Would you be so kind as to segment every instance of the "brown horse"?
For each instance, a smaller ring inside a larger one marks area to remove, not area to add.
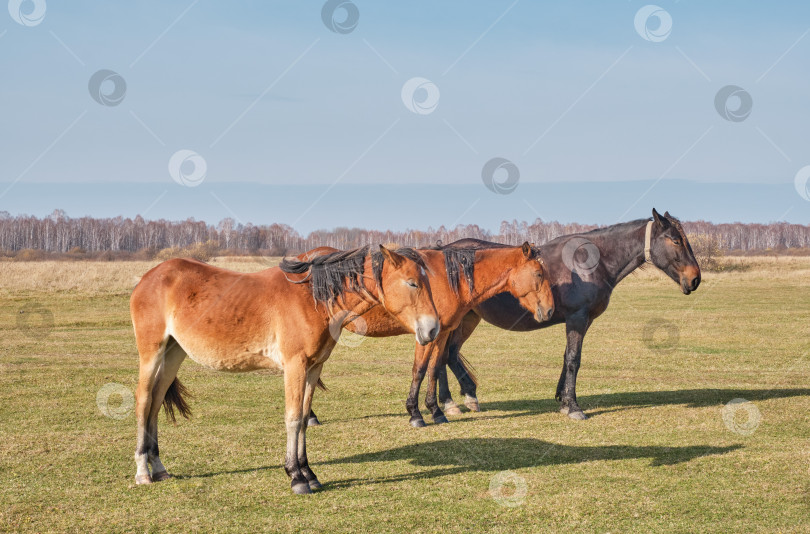
[[[403,332],[413,332],[421,345],[434,341],[439,331],[439,321],[433,301],[425,264],[419,254],[407,248],[394,252],[380,246],[379,252],[371,253],[368,247],[314,258],[310,261],[284,260],[280,266],[247,275],[184,259],[169,260],[148,271],[132,293],[130,306],[140,360],[136,410],[137,420],[136,483],[145,484],[170,478],[158,455],[157,417],[162,404],[172,420],[175,406],[184,417],[190,414],[176,373],[186,356],[201,364],[218,370],[240,372],[271,368],[284,370],[287,441],[285,467],[294,493],[305,494],[322,486],[308,464],[305,437],[312,396],[323,366],[332,351],[343,323],[379,304],[396,320]]]
[[[479,305],[464,317],[459,328],[453,332],[443,331],[443,335],[449,337],[446,353],[440,361],[446,361],[460,382],[467,406],[477,412],[476,383],[460,355],[461,348],[482,319],[500,328],[515,331],[532,331],[564,322],[567,343],[562,370],[555,395],[561,403],[560,412],[576,420],[586,419],[586,415],[578,404],[576,396],[576,381],[581,359],[583,339],[592,323],[607,309],[612,293],[617,284],[642,265],[651,264],[666,273],[687,296],[697,289],[701,281],[701,271],[680,221],[666,212],[663,216],[653,209],[651,218],[622,223],[585,233],[562,236],[540,246],[540,252],[545,259],[555,300],[555,312],[551,320],[540,323],[534,320],[508,295],[499,295]],[[438,371],[440,400],[450,414],[455,405],[450,395],[445,367],[441,365]],[[470,239],[463,239],[450,244],[446,248],[497,248],[505,245]]]
[[[452,248],[421,249],[428,271],[429,280],[441,325],[440,333],[435,340],[423,346],[416,345],[411,386],[406,404],[412,427],[424,427],[425,423],[418,407],[418,396],[420,387],[427,371],[428,381],[425,403],[435,423],[448,422],[436,399],[436,379],[437,359],[443,354],[447,337],[443,332],[451,332],[459,326],[465,314],[481,303],[500,293],[509,294],[525,312],[539,322],[549,320],[554,312],[554,299],[543,261],[527,241],[522,246],[481,250]],[[345,328],[369,337],[387,337],[406,333],[401,324],[380,306],[371,309],[362,316],[365,321],[348,323]],[[336,250],[321,246],[300,256],[307,258]],[[317,419],[311,412],[311,421]]]

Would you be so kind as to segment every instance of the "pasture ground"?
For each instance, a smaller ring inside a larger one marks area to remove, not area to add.
[[[511,333],[483,325],[463,351],[478,371],[483,412],[452,417],[450,424],[410,429],[404,407],[411,366],[413,337],[366,340],[356,348],[339,346],[324,369],[329,392],[317,392],[314,406],[324,425],[308,432],[310,459],[326,489],[310,497],[293,497],[281,465],[285,444],[281,377],[270,373],[223,375],[186,361],[179,374],[193,394],[194,419],[173,426],[160,419],[161,456],[175,479],[143,488],[133,485],[134,416],[118,393],[110,396],[107,410],[122,419],[103,416],[96,399],[106,383],[115,391],[134,391],[138,361],[128,311],[128,294],[150,263],[0,263],[0,530],[30,532],[94,531],[109,532],[279,531],[468,532],[580,531],[585,532],[810,532],[810,261],[805,258],[757,258],[749,271],[705,275],[701,288],[688,298],[655,270],[632,276],[617,288],[607,313],[597,321],[586,339],[578,394],[590,420],[578,423],[559,415],[553,395],[561,365],[564,339],[562,325],[532,333]],[[258,262],[218,260],[214,263],[248,271],[261,267]],[[751,402],[723,409],[735,397]]]

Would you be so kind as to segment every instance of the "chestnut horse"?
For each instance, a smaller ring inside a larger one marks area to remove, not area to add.
[[[484,301],[502,292],[509,294],[525,313],[529,314],[538,322],[548,320],[554,312],[554,300],[542,259],[528,242],[519,247],[508,247],[492,249],[468,249],[458,248],[420,249],[427,266],[431,289],[441,325],[440,333],[434,341],[423,346],[416,345],[410,390],[406,403],[411,426],[424,427],[425,423],[418,407],[419,390],[427,370],[428,380],[425,402],[435,423],[447,423],[446,419],[436,399],[436,382],[434,372],[437,360],[443,353],[448,333],[458,327],[465,314]],[[399,322],[379,306],[371,309],[361,317],[365,320],[359,326],[357,322],[348,323],[344,328],[369,337],[387,337],[406,333]],[[306,258],[335,250],[321,246],[300,256]],[[317,419],[311,411],[311,421]]]
[[[380,304],[396,320],[403,332],[412,332],[421,345],[433,341],[439,333],[439,322],[424,262],[419,254],[407,248],[395,253],[381,246],[379,252],[370,253],[369,247],[322,256],[307,262],[286,258],[280,266],[249,274],[234,272],[192,260],[174,259],[162,263],[146,273],[131,295],[130,307],[140,359],[136,409],[137,420],[136,483],[145,484],[170,478],[158,455],[157,417],[162,404],[172,420],[175,406],[184,417],[189,415],[182,385],[175,376],[186,356],[205,366],[224,371],[240,372],[271,368],[283,370],[287,440],[285,466],[294,494],[306,494],[322,486],[308,464],[306,445],[307,419],[315,386],[319,383],[322,367],[332,351],[344,322]]]
[[[482,319],[498,327],[515,331],[530,331],[565,322],[567,343],[562,371],[556,391],[556,399],[561,402],[560,412],[576,420],[587,419],[576,399],[576,379],[580,364],[583,339],[592,322],[607,309],[611,294],[616,285],[633,271],[646,264],[653,264],[676,282],[686,296],[697,289],[701,279],[701,272],[681,223],[667,212],[662,216],[653,208],[652,218],[619,224],[580,234],[561,236],[538,248],[545,259],[555,300],[555,312],[550,321],[540,323],[524,312],[510,295],[499,295],[479,305],[464,317],[460,327],[453,332],[443,332],[449,339],[441,361],[446,361],[458,379],[468,407],[477,412],[476,383],[460,354],[463,343],[468,339]],[[446,368],[442,365],[438,372],[440,401],[451,415],[458,412],[447,385]],[[470,239],[463,239],[445,246],[463,249],[501,247],[505,245]]]

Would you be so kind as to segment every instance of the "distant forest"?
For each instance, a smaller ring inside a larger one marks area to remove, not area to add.
[[[229,218],[214,225],[192,219],[182,221],[146,220],[139,216],[133,218],[70,218],[64,211],[56,210],[50,216],[42,218],[24,215],[14,216],[0,210],[0,252],[3,256],[30,259],[68,255],[109,259],[152,259],[164,251],[180,251],[204,244],[210,253],[233,254],[256,254],[277,256],[302,252],[320,246],[348,249],[375,243],[395,243],[405,246],[429,246],[438,242],[449,243],[464,236],[506,243],[517,244],[525,240],[540,244],[565,234],[587,231],[598,227],[593,225],[569,224],[536,220],[532,223],[503,221],[497,233],[472,225],[460,225],[452,229],[441,227],[437,229],[394,231],[383,231],[354,228],[340,228],[316,231],[304,236],[289,226],[281,224],[262,225],[240,224]],[[683,225],[691,240],[706,243],[726,253],[747,253],[769,251],[793,253],[810,248],[810,226],[784,223],[758,224],[715,224],[703,221],[684,222]]]

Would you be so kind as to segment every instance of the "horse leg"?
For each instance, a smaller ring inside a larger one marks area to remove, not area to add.
[[[304,418],[298,441],[298,456],[299,466],[312,491],[323,488],[316,476],[309,466],[306,449],[306,431],[309,424],[308,420],[314,415],[311,411],[311,404],[315,388],[322,370],[323,364],[317,364],[307,371],[306,385],[303,402],[303,414],[311,414]]]
[[[152,391],[152,400],[147,425],[147,436],[150,440],[148,451],[148,461],[151,467],[151,477],[153,482],[157,482],[171,478],[159,457],[158,436],[158,416],[168,390],[176,378],[178,371],[186,356],[185,352],[174,339],[170,338],[165,351],[163,361],[158,372]]]
[[[461,394],[465,396],[464,402],[468,409],[474,412],[480,411],[477,395],[477,382],[474,376],[463,360],[461,353],[461,346],[467,341],[481,321],[481,317],[472,310],[465,315],[459,328],[454,331],[448,341],[448,347],[447,351],[448,365],[459,383]]]
[[[438,404],[436,396],[437,376],[437,372],[440,367],[444,367],[446,361],[443,357],[447,339],[447,335],[439,334],[439,338],[428,344],[430,354],[428,372],[428,379],[425,402],[426,406],[431,412],[434,423],[437,424],[447,423],[448,421]]]
[[[418,428],[426,426],[418,407],[418,397],[421,384],[427,369],[429,354],[427,347],[416,344],[413,368],[412,371],[412,382],[406,402],[406,408],[410,415],[410,421],[411,426]]]
[[[557,390],[556,388],[555,398],[558,402],[562,401],[562,395],[564,387],[566,380],[566,371],[567,365],[566,360],[567,348],[564,354],[564,360],[562,369],[560,377],[558,381]]]
[[[457,379],[460,385],[460,392],[464,397],[464,404],[470,411],[479,412],[480,408],[477,396],[477,385],[464,362],[460,360],[460,353],[451,353],[449,354],[454,355],[453,363],[450,367]]]
[[[477,390],[477,385],[469,369],[461,359],[461,355],[458,346],[454,345],[447,349],[447,365],[453,373],[457,380],[460,386],[460,392],[465,398],[464,403],[470,411],[476,412],[480,411],[476,390]]]
[[[305,420],[303,408],[307,380],[306,359],[303,355],[285,362],[284,371],[285,399],[285,419],[287,435],[287,443],[285,461],[285,471],[291,479],[291,489],[296,494],[307,494],[312,493],[308,481],[303,473],[299,462],[298,447],[299,440]]]
[[[152,440],[148,432],[148,420],[152,405],[152,393],[158,371],[162,364],[166,340],[148,340],[143,336],[137,336],[138,332],[136,331],[139,353],[139,378],[136,390],[136,403],[135,410],[137,422],[137,441],[135,455],[136,469],[135,484],[149,484],[153,482],[149,472],[148,463],[149,451],[152,445]]]
[[[461,415],[461,411],[453,400],[449,388],[447,376],[447,365],[440,365],[436,371],[438,387],[439,405],[444,408],[444,412],[448,415]]]
[[[583,339],[589,325],[587,318],[581,318],[577,316],[573,316],[566,321],[566,328],[567,344],[564,359],[564,365],[558,386],[558,398],[561,402],[561,413],[567,415],[572,419],[579,420],[588,419],[577,403],[576,394],[576,379],[581,360],[581,352]]]

